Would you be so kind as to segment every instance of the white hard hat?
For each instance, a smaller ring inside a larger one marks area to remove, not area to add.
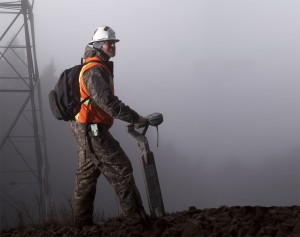
[[[112,40],[118,42],[119,40],[120,39],[116,39],[115,33],[113,29],[108,26],[100,26],[95,29],[92,39],[93,40],[88,43],[90,44],[94,44],[96,42],[100,42],[108,40]]]

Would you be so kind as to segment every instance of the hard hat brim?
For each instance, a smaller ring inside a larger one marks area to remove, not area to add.
[[[102,39],[104,40],[95,41],[91,41],[87,44],[91,45],[97,42],[109,41],[113,41],[118,42],[121,40],[117,39]]]

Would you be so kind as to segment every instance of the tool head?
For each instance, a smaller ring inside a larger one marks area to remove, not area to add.
[[[160,113],[153,113],[145,117],[148,120],[150,125],[152,126],[156,126],[160,125],[163,121],[163,115]]]

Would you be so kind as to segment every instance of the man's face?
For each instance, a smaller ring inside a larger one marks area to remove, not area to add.
[[[108,56],[113,57],[115,56],[116,52],[116,41],[108,40],[109,41],[104,41],[104,44],[103,42],[102,48],[103,52],[107,54]]]

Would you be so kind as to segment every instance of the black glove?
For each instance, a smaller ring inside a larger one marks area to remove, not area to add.
[[[136,129],[141,128],[147,126],[149,123],[149,121],[145,118],[141,116],[139,116],[138,122],[134,124],[135,128],[138,128]]]

